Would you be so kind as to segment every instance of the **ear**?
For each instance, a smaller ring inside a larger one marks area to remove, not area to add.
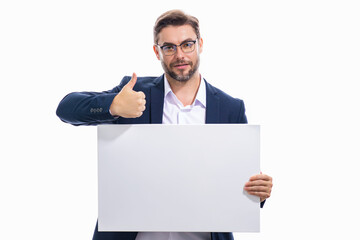
[[[203,40],[201,37],[199,40],[199,52],[202,53],[203,47]]]
[[[159,53],[157,45],[153,45],[153,49],[155,53],[158,60],[160,60],[160,55],[159,54],[161,53]]]

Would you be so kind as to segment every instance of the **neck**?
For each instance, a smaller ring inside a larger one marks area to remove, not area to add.
[[[185,81],[178,81],[172,78],[167,74],[165,73],[171,89],[176,96],[182,103],[184,106],[191,105],[194,101],[196,97],[198,89],[200,85],[201,76],[200,76],[199,72],[196,72],[189,80]]]

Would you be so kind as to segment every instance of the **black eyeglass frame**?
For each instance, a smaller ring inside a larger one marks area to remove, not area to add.
[[[182,43],[178,45],[174,44],[166,44],[162,46],[161,46],[157,44],[155,45],[159,47],[160,47],[160,48],[166,57],[167,56],[171,56],[175,54],[177,52],[178,48],[179,46],[183,52],[186,53],[190,53],[194,51],[195,49],[195,47],[194,48],[194,49],[188,52],[184,51],[182,46],[185,44],[189,43],[190,42],[194,44],[195,45],[195,43],[196,43],[198,39],[197,38],[194,40],[189,40],[185,41]],[[165,51],[162,49],[165,47],[174,47],[175,49],[174,53],[170,54],[165,54]]]

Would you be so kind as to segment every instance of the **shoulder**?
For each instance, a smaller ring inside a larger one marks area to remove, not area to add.
[[[233,104],[237,105],[241,102],[243,102],[243,100],[238,98],[233,97],[216,87],[215,87],[209,83],[205,80],[207,94],[212,95],[218,98],[221,102],[229,104]]]
[[[247,119],[245,113],[245,108],[244,101],[241,99],[233,97],[221,90],[213,86],[206,81],[205,80],[207,93],[206,95],[207,97],[207,103],[212,105],[208,107],[214,107],[214,105],[218,105],[220,116],[220,122],[225,123],[247,123]]]

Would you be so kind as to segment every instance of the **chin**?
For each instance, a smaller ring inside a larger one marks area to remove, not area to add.
[[[175,80],[181,82],[185,82],[189,80],[193,75],[184,75],[172,74],[168,74]]]

